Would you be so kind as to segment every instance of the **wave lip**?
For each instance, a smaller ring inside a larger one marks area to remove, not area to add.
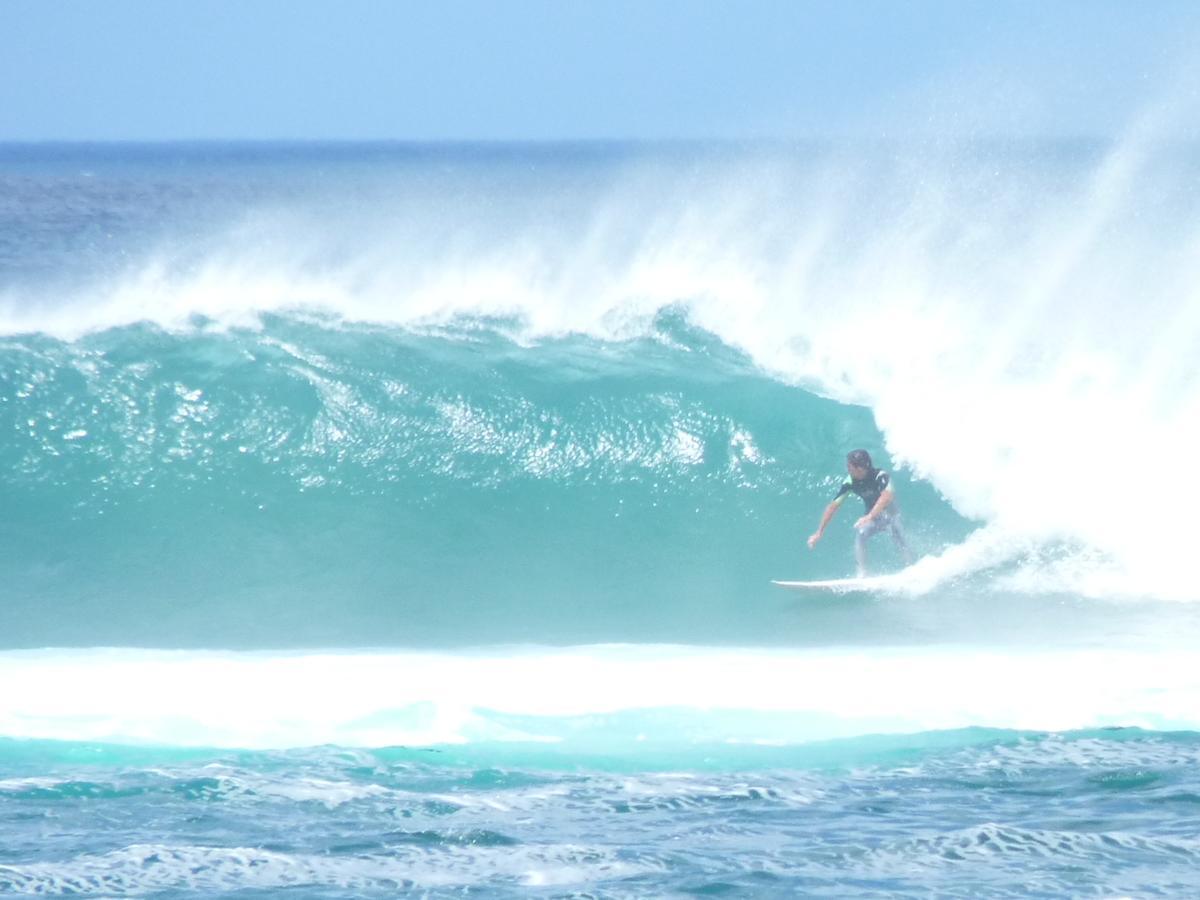
[[[193,747],[284,748],[328,744],[362,747],[537,743],[631,754],[665,745],[736,744],[792,745],[834,738],[982,727],[1045,732],[1130,725],[1159,730],[1200,730],[1200,678],[1188,649],[999,650],[968,647],[776,650],[668,646],[595,645],[560,649],[529,648],[451,653],[252,653],[116,650],[9,652],[0,655],[1,680],[30,687],[0,697],[0,734],[9,737]]]

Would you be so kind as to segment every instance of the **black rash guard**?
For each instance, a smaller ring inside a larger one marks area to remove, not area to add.
[[[880,497],[890,487],[890,478],[887,472],[871,468],[862,480],[855,480],[848,476],[833,502],[841,504],[849,493],[854,493],[861,497],[868,513],[874,508]]]

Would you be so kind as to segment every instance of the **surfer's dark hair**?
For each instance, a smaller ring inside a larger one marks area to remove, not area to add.
[[[856,467],[868,469],[873,468],[871,458],[868,452],[864,449],[856,449],[847,454],[847,462]]]

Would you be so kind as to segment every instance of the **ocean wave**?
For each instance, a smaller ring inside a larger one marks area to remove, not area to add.
[[[342,172],[336,178],[257,182],[243,169],[211,170],[222,198],[215,207],[167,179],[159,188],[172,206],[164,230],[130,223],[127,265],[62,284],[31,274],[6,285],[2,381],[6,508],[17,510],[4,576],[18,596],[10,632],[19,644],[360,645],[387,617],[333,608],[347,597],[400,610],[411,627],[383,626],[390,643],[448,641],[428,610],[445,593],[458,619],[471,595],[524,621],[514,629],[489,620],[495,640],[706,640],[737,626],[723,614],[703,634],[674,632],[644,621],[565,632],[552,626],[554,604],[613,623],[641,596],[679,615],[683,593],[705,608],[725,607],[771,577],[841,576],[850,566],[844,529],[815,556],[798,553],[852,446],[868,446],[894,471],[924,565],[903,582],[907,593],[953,592],[960,580],[974,593],[1193,601],[1187,511],[1200,504],[1192,479],[1143,472],[1174,467],[1200,410],[1194,254],[1193,157],[1141,133],[1113,145],[699,153],[627,153],[579,164],[545,149],[456,159],[447,170],[432,157]],[[304,612],[273,636],[257,624],[293,607]],[[568,581],[581,593],[577,605],[555,587]],[[115,609],[112,628],[88,606]],[[68,257],[68,246],[28,250]],[[56,609],[53,626],[35,610]]]

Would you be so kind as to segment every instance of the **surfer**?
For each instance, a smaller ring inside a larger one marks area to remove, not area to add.
[[[894,490],[887,472],[874,468],[868,451],[856,448],[847,455],[847,467],[848,477],[837,495],[826,508],[817,531],[807,539],[811,550],[821,538],[828,524],[849,494],[854,493],[863,499],[867,513],[857,520],[854,527],[856,532],[855,551],[858,578],[866,575],[866,543],[869,538],[887,528],[908,564],[911,563],[911,553],[902,530],[899,510],[895,503]]]

